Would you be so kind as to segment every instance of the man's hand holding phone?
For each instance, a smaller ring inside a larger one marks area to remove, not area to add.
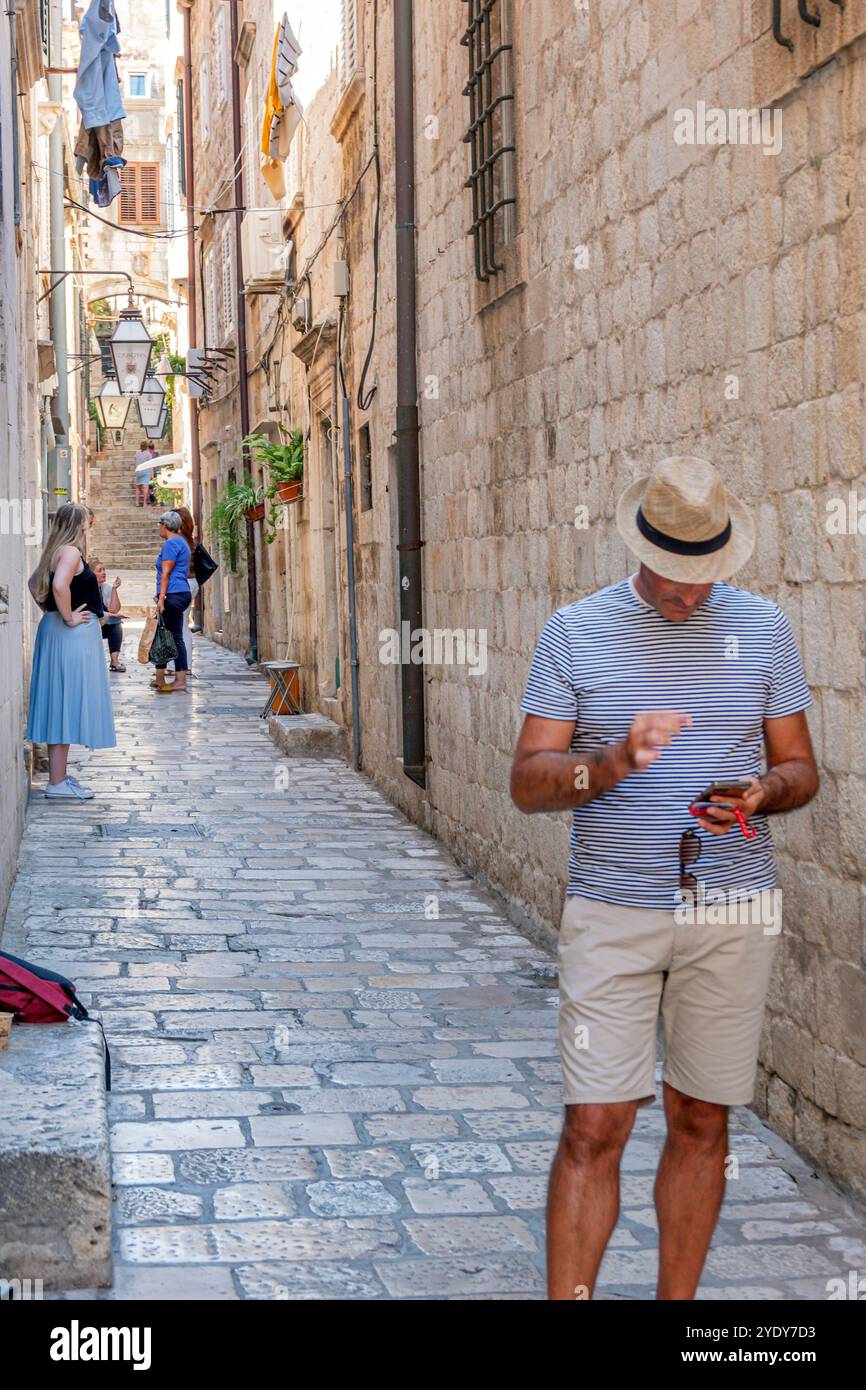
[[[767,792],[758,778],[751,777],[742,779],[732,779],[729,784],[722,781],[714,782],[705,794],[694,803],[696,818],[703,829],[714,835],[723,835],[736,825],[748,820],[758,812]]]

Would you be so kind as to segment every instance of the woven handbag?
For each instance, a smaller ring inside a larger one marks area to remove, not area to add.
[[[155,636],[149,652],[149,661],[158,668],[163,669],[170,660],[176,659],[178,652],[175,640],[165,624],[163,616],[160,614]]]

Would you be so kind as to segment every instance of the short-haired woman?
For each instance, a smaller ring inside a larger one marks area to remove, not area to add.
[[[190,547],[183,535],[181,517],[174,510],[163,513],[159,521],[159,531],[163,544],[156,561],[157,591],[155,598],[157,607],[174,639],[177,647],[175,662],[175,680],[172,685],[165,682],[165,667],[156,669],[156,688],[159,693],[184,692],[187,688],[188,663],[183,631],[183,617],[191,602],[191,592],[188,578],[191,554]]]
[[[69,746],[74,743],[92,748],[110,748],[116,745],[109,681],[103,654],[100,623],[105,610],[97,578],[83,556],[89,509],[68,502],[55,513],[41,557],[28,587],[43,613],[36,635],[30,690],[27,736],[32,742],[48,744],[49,780],[45,795],[50,799],[90,800],[94,793],[67,773]]]

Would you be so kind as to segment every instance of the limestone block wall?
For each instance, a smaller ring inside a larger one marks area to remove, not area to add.
[[[4,769],[0,784],[0,927],[14,876],[29,783],[24,757],[24,730],[31,655],[38,612],[25,585],[39,555],[43,507],[39,473],[40,457],[38,402],[36,392],[36,214],[33,182],[22,184],[19,226],[15,226],[11,121],[5,119],[0,130],[0,767]],[[0,109],[6,114],[19,103],[9,86],[10,62],[7,26],[0,26]],[[25,160],[35,111],[34,94],[25,93],[20,103],[22,119],[18,128]]]
[[[788,73],[766,75],[770,4],[715,6],[608,0],[584,8],[566,0],[525,0],[514,5],[519,236],[509,251],[501,293],[480,290],[474,278],[469,225],[462,8],[417,7],[415,43],[419,296],[426,626],[487,630],[489,665],[483,678],[453,665],[428,668],[426,685],[430,770],[426,802],[400,773],[398,673],[376,661],[378,631],[394,621],[388,451],[394,419],[390,25],[379,25],[379,112],[383,137],[382,267],[376,359],[379,393],[368,417],[374,437],[374,511],[360,520],[362,708],[365,766],[395,800],[427,823],[531,917],[555,925],[563,896],[568,817],[522,818],[507,802],[508,767],[520,721],[518,706],[536,637],[554,607],[626,575],[633,566],[612,525],[616,497],[628,483],[670,452],[705,454],[755,513],[761,539],[739,582],[781,602],[799,638],[815,703],[809,716],[824,781],[814,805],[774,823],[784,894],[785,937],[767,1016],[758,1104],[780,1131],[857,1190],[866,1191],[866,1001],[863,864],[866,853],[863,633],[864,542],[856,521],[856,499],[865,498],[863,385],[866,350],[865,40],[840,31],[838,52],[810,75],[799,49]],[[678,143],[675,134],[700,105],[749,110],[770,89],[779,145]],[[352,242],[355,364],[368,327],[370,200],[365,192]],[[827,532],[828,513],[853,492],[854,520],[840,535]],[[574,525],[579,507],[587,507],[588,526]]]
[[[503,275],[486,288],[475,280],[469,221],[464,6],[415,6],[416,160],[419,360],[426,627],[484,634],[486,669],[434,662],[424,673],[430,777],[424,794],[401,773],[400,668],[381,660],[382,633],[398,624],[396,560],[393,52],[391,8],[381,5],[374,63],[373,0],[359,0],[360,94],[333,138],[307,113],[304,215],[296,224],[298,268],[308,264],[315,322],[333,312],[331,243],[315,257],[333,198],[353,194],[343,225],[351,278],[346,344],[355,464],[361,713],[364,768],[402,808],[436,833],[509,900],[517,917],[554,928],[566,883],[568,816],[520,817],[506,794],[522,693],[537,635],[553,608],[629,574],[633,565],[612,524],[616,499],[627,484],[671,452],[705,454],[757,516],[760,544],[739,582],[781,602],[799,639],[815,701],[809,717],[824,780],[814,805],[774,823],[784,898],[784,939],[767,1012],[757,1105],[798,1148],[861,1193],[866,1191],[866,1030],[863,598],[865,557],[857,501],[865,501],[863,384],[866,361],[866,43],[852,7],[830,17],[819,45],[790,8],[795,54],[771,49],[771,4],[756,0],[719,6],[657,0],[513,0],[517,233],[503,253]],[[293,515],[289,557],[269,560],[262,606],[294,605],[297,652],[312,678],[310,706],[348,721],[345,567],[332,604],[322,589],[329,526],[323,521],[320,459],[310,459],[306,504]],[[293,416],[309,404],[310,364],[288,355],[301,341],[292,330],[282,352]],[[377,201],[381,228],[374,349],[363,410],[356,396],[374,324],[372,237]],[[345,680],[339,701],[323,693],[335,611]],[[361,504],[359,455],[363,425],[372,447],[372,506]],[[203,459],[221,454],[226,421],[209,408]],[[758,143],[743,142],[750,109],[767,105]],[[724,139],[707,140],[707,109],[722,109]],[[367,168],[377,113],[381,187]],[[269,383],[254,382],[254,413],[267,410]],[[193,24],[206,23],[208,6],[195,5]],[[346,544],[339,512],[334,523],[341,552]],[[237,623],[224,640],[243,645]],[[267,333],[256,309],[255,341]]]

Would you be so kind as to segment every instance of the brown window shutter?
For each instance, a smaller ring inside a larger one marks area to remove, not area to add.
[[[159,225],[161,221],[159,204],[160,168],[159,163],[142,163],[128,162],[121,171],[120,222],[153,225]]]
[[[139,219],[142,224],[158,225],[160,221],[159,204],[159,180],[160,166],[156,163],[144,163],[138,165],[139,185]]]
[[[120,221],[134,223],[138,221],[138,164],[128,163],[121,169]]]

